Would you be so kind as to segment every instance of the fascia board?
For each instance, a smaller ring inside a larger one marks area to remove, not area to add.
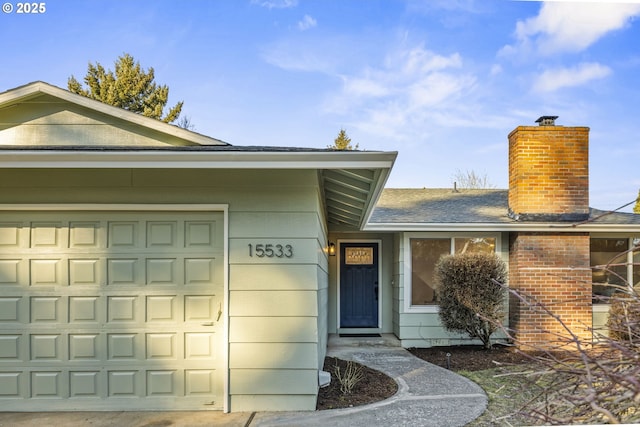
[[[529,224],[517,223],[510,224],[472,223],[441,223],[435,224],[399,223],[367,223],[363,231],[411,232],[450,232],[454,231],[507,232],[553,232],[560,233],[583,232],[599,232],[608,233],[615,232],[640,233],[640,224],[590,224],[569,225],[546,223]]]
[[[385,169],[380,170],[380,174],[378,176],[375,184],[374,191],[370,193],[369,199],[366,205],[366,209],[362,216],[362,219],[359,225],[359,229],[365,229],[385,186],[387,180],[390,174],[392,167],[392,165]]]
[[[62,151],[48,150],[44,151],[32,150],[0,150],[0,168],[173,168],[264,169],[391,169],[397,153],[393,152],[358,153],[354,156],[350,154],[348,161],[338,153],[311,152],[281,153],[214,152],[196,151],[184,152],[140,151]]]

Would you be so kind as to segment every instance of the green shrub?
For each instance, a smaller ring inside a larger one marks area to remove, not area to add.
[[[441,257],[436,266],[436,278],[439,288],[438,292],[440,308],[439,315],[444,327],[449,331],[466,333],[472,338],[479,338],[487,349],[492,347],[491,336],[498,328],[505,315],[504,303],[506,290],[501,284],[505,283],[507,273],[505,263],[494,254],[482,253],[466,253],[464,254],[446,255]]]

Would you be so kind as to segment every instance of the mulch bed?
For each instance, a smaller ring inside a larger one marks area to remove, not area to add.
[[[532,359],[528,356],[519,352],[512,347],[498,345],[494,345],[493,349],[487,350],[480,346],[457,346],[422,348],[412,348],[408,350],[415,356],[433,364],[456,371],[464,370],[469,371],[476,371],[494,368],[506,365],[517,365],[530,363]]]
[[[320,389],[319,391],[316,410],[320,410],[345,408],[363,405],[386,399],[394,395],[397,391],[398,387],[395,381],[383,373],[360,364],[356,364],[363,372],[364,378],[354,386],[351,394],[343,394],[340,389],[340,384],[335,375],[335,366],[338,365],[343,373],[346,369],[347,361],[331,357],[326,357],[323,370],[331,373],[331,383],[326,387]]]

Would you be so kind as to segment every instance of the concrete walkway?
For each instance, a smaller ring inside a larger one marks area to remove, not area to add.
[[[395,379],[399,386],[398,392],[389,399],[369,405],[352,408],[311,412],[262,412],[255,415],[251,422],[250,427],[287,426],[347,426],[351,427],[398,426],[436,426],[440,427],[463,426],[481,415],[486,408],[487,398],[484,392],[477,384],[448,370],[423,361],[394,343],[394,337],[388,336],[379,339],[363,338],[355,338],[345,339],[332,336],[329,344],[328,355],[346,360],[352,360],[383,372]]]
[[[405,426],[436,426],[441,427],[462,426],[480,416],[486,408],[487,398],[482,389],[473,382],[450,371],[418,359],[400,346],[395,337],[390,335],[380,338],[342,338],[331,336],[327,355],[347,360],[352,360],[383,372],[395,379],[399,386],[398,392],[389,399],[369,405],[351,408],[310,412],[269,412],[224,414],[216,411],[184,412],[85,412],[63,413],[0,413],[0,426],[31,427],[61,426],[68,427],[201,427],[218,426],[241,427],[298,426],[346,426],[350,427]]]

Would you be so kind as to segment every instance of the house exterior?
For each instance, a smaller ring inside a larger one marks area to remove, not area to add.
[[[405,347],[465,343],[464,337],[448,333],[439,325],[432,262],[439,254],[465,250],[495,251],[509,263],[511,286],[544,291],[547,299],[564,301],[561,292],[575,292],[573,301],[560,303],[562,314],[579,326],[604,323],[591,298],[591,280],[607,280],[607,275],[592,276],[590,263],[640,239],[640,217],[632,214],[600,215],[588,206],[587,129],[556,126],[520,127],[509,138],[513,159],[522,159],[521,152],[550,149],[527,147],[528,141],[548,141],[540,132],[565,134],[567,150],[580,145],[580,161],[568,150],[560,160],[564,172],[552,198],[527,205],[538,182],[521,183],[553,159],[544,159],[537,165],[514,163],[511,190],[427,190],[383,189],[397,152],[344,152],[262,146],[240,147],[94,101],[40,81],[0,93],[0,409],[16,411],[116,410],[313,410],[329,334],[394,333]],[[541,318],[510,301],[511,319],[526,340],[540,340]],[[637,284],[639,271],[627,266],[622,272]]]

